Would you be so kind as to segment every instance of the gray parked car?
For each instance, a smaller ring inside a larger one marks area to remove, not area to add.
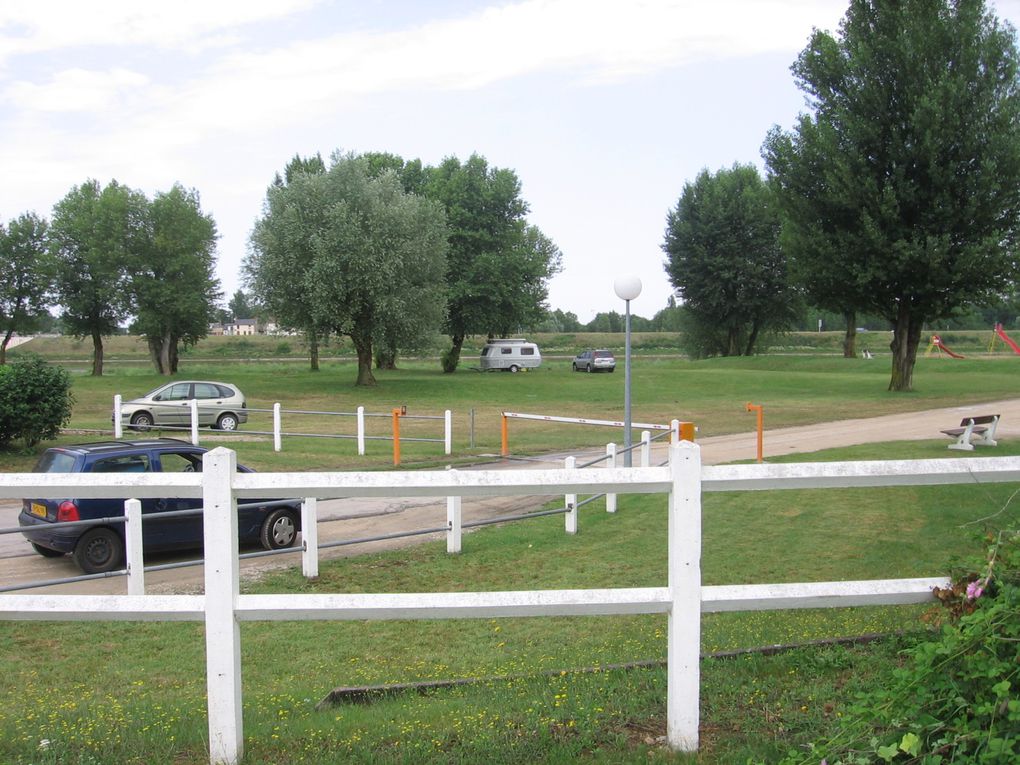
[[[614,372],[616,364],[615,357],[611,351],[602,349],[584,350],[576,356],[572,363],[572,370],[576,372],[581,371],[592,372],[601,371]]]
[[[123,403],[121,409],[122,425],[138,430],[146,430],[154,426],[191,427],[190,400],[197,400],[199,425],[230,431],[235,430],[248,419],[245,396],[234,386],[226,383],[206,381],[181,381],[165,384],[141,397]]]

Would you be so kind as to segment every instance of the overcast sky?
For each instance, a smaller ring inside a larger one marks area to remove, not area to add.
[[[0,10],[0,222],[30,210],[46,216],[70,188],[90,178],[118,181],[151,195],[177,182],[199,191],[203,206],[219,225],[218,272],[226,298],[241,286],[240,266],[269,181],[296,154],[385,151],[432,164],[478,152],[492,165],[516,170],[534,223],[564,251],[563,270],[551,283],[549,306],[573,312],[585,323],[598,311],[623,310],[611,287],[617,274],[637,273],[644,286],[632,310],[649,318],[666,303],[671,288],[662,267],[665,216],[698,171],[760,161],[760,146],[773,123],[789,129],[804,103],[788,69],[814,27],[836,31],[846,0],[492,0],[176,0],[172,3],[131,0],[1,0]],[[1020,0],[992,2],[1000,18],[1020,21]]]

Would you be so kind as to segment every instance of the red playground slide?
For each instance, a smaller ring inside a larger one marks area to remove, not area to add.
[[[941,352],[945,353],[952,358],[960,359],[965,358],[963,355],[955,353],[942,343],[941,337],[938,335],[933,335],[930,342]]]
[[[1020,355],[1020,346],[1006,334],[1001,323],[996,323],[994,330],[996,335],[1001,339],[1012,349],[1014,353]]]

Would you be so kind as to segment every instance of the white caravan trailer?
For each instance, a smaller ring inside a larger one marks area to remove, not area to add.
[[[496,339],[486,343],[481,352],[480,361],[480,369],[484,371],[503,370],[515,373],[521,370],[537,368],[541,365],[541,354],[538,346],[523,339]]]

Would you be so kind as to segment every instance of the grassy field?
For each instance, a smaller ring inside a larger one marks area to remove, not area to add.
[[[703,650],[709,652],[905,629],[909,635],[858,647],[804,648],[780,655],[703,660],[701,753],[688,758],[663,751],[665,672],[661,667],[613,668],[665,657],[665,618],[525,619],[426,622],[243,624],[246,764],[336,763],[634,762],[763,763],[839,727],[840,711],[857,690],[877,684],[899,663],[898,651],[922,629],[919,608],[872,608],[717,615],[703,621]],[[203,632],[199,625],[2,623],[0,627],[0,762],[26,765],[172,762],[181,765],[207,761]],[[983,550],[980,519],[997,513],[1001,527],[1018,521],[1010,486],[710,494],[705,497],[703,569],[705,584],[943,575],[959,559]],[[768,428],[1014,397],[1018,391],[1016,356],[918,360],[915,394],[888,394],[888,358],[865,361],[799,354],[692,362],[645,347],[634,361],[634,420],[692,419],[704,436],[752,429],[744,402],[764,403]],[[464,554],[447,557],[443,543],[325,563],[316,583],[288,570],[247,585],[250,592],[400,592],[662,585],[665,580],[665,509],[662,497],[621,497],[620,512],[609,517],[600,501],[582,508],[581,534],[567,538],[558,517],[480,530],[465,537]],[[184,359],[181,378],[226,379],[241,386],[255,409],[279,402],[291,409],[384,412],[405,404],[411,414],[455,414],[455,455],[451,461],[433,444],[407,444],[404,461],[426,468],[475,459],[499,449],[499,413],[504,410],[619,419],[624,376],[572,374],[567,359],[551,359],[534,374],[441,374],[432,361],[406,361],[399,370],[379,373],[376,389],[354,389],[352,361],[330,357],[315,374],[298,358],[254,363],[226,355]],[[205,434],[203,444],[230,444],[243,461],[262,470],[388,468],[390,445],[370,441],[368,457],[359,460],[350,441],[289,438],[278,456],[267,438]],[[81,348],[72,360],[75,406],[71,427],[82,431],[107,427],[113,394],[137,396],[162,382],[143,362],[111,363],[103,379],[86,375]],[[514,422],[510,448],[520,454],[604,444],[616,431]],[[316,711],[315,705],[335,686],[478,677],[473,685],[426,694],[407,693]],[[944,440],[859,447],[810,455],[810,459],[884,459],[947,456]],[[28,470],[38,451],[0,453],[0,471]],[[305,416],[299,429],[335,429],[333,418]],[[1000,442],[996,455],[1020,454],[1020,442]],[[98,433],[62,436],[63,441],[95,440]],[[469,439],[470,410],[475,420],[474,446]]]
[[[446,459],[438,443],[407,443],[402,450],[403,465],[410,467],[472,461],[500,450],[501,411],[509,411],[612,420],[622,420],[624,374],[572,374],[568,358],[550,359],[538,370],[524,374],[480,373],[464,368],[452,375],[443,375],[434,361],[405,361],[398,370],[377,371],[378,386],[356,389],[353,360],[325,359],[321,371],[312,373],[300,358],[257,362],[190,358],[183,361],[179,379],[222,379],[239,385],[253,410],[247,430],[272,431],[270,410],[276,401],[286,410],[352,412],[359,406],[378,416],[368,419],[369,435],[391,436],[391,409],[406,406],[409,414],[439,416],[448,408],[454,417],[454,454]],[[751,430],[755,423],[744,407],[748,401],[763,404],[768,428],[1016,397],[1020,387],[1017,374],[1020,358],[1012,354],[961,359],[919,358],[915,374],[915,393],[888,393],[889,359],[843,359],[837,356],[777,355],[692,362],[674,355],[638,355],[634,360],[632,401],[634,422],[667,423],[673,418],[696,423],[701,437]],[[358,458],[353,439],[286,438],[281,454],[274,454],[270,436],[231,437],[203,431],[204,444],[228,443],[237,449],[242,461],[260,469],[376,469],[392,465],[391,442],[370,440],[366,458]],[[72,368],[75,403],[70,429],[80,431],[64,438],[71,441],[93,440],[111,432],[110,414],[115,393],[132,399],[165,382],[144,363],[109,364],[103,378],[87,375],[87,347],[82,344]],[[510,423],[510,449],[517,455],[603,445],[620,437],[617,429],[518,421]],[[284,413],[284,431],[354,435],[354,418]],[[438,438],[443,435],[440,421],[404,419],[400,433],[406,438]],[[0,455],[0,470],[28,469],[32,455]],[[110,344],[138,342],[130,338],[115,338]],[[58,339],[63,351],[74,341]],[[238,338],[215,339],[254,342]]]
[[[242,625],[247,763],[417,763],[633,762],[763,763],[837,728],[842,707],[858,689],[877,683],[898,664],[898,650],[918,638],[920,607],[835,609],[707,616],[702,623],[704,652],[902,630],[910,634],[868,645],[802,649],[773,657],[755,655],[702,661],[702,749],[698,756],[672,755],[662,748],[665,678],[663,667],[618,668],[614,665],[663,660],[665,651],[664,617],[559,618],[367,623],[282,623]],[[200,763],[206,759],[202,627],[184,624],[81,624],[9,623],[0,628],[0,761],[14,763]],[[705,495],[703,573],[705,584],[943,575],[960,559],[983,550],[981,518],[997,513],[1000,526],[1018,522],[1013,486],[991,486],[761,492]],[[446,556],[443,542],[327,563],[314,583],[290,569],[246,585],[251,592],[404,592],[663,585],[666,571],[665,509],[662,497],[629,496],[611,517],[599,502],[583,507],[579,535],[567,538],[557,516],[469,533],[461,556]],[[477,677],[476,684],[424,694],[405,692],[316,711],[314,706],[335,686],[425,681]],[[905,442],[822,452],[809,457],[830,460],[912,457],[927,445]],[[1020,454],[1020,442],[1001,443],[996,454]]]

